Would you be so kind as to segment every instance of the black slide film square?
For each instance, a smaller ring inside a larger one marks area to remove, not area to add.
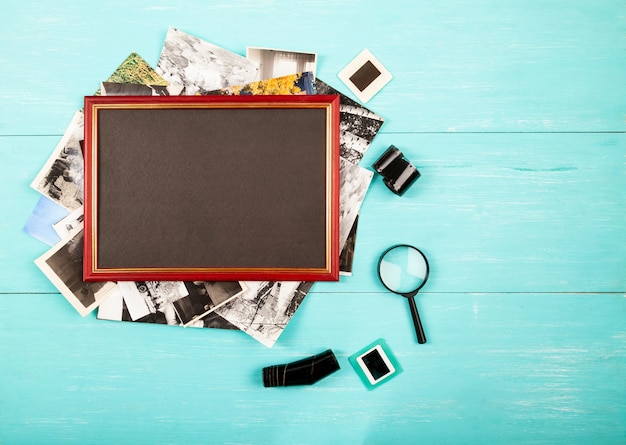
[[[368,60],[368,61],[359,68],[349,79],[360,91],[364,91],[369,85],[381,75],[381,73],[372,62]]]
[[[338,76],[358,99],[364,103],[368,101],[382,89],[392,78],[391,74],[368,49],[364,49],[345,67],[338,73]]]
[[[370,372],[374,380],[377,381],[384,376],[390,372],[391,372],[385,363],[378,350],[374,349],[362,358],[363,362]]]

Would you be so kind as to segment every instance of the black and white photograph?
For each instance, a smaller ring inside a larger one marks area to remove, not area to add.
[[[234,325],[267,347],[273,346],[295,313],[312,286],[313,282],[264,281],[258,282],[246,281],[247,290],[240,296],[231,302],[219,308],[215,312]]]
[[[119,282],[119,286],[123,299],[123,303],[116,303],[115,309],[105,308],[98,313],[98,318],[122,321],[134,321],[181,326],[212,327],[211,323],[205,324],[204,319],[216,309],[230,301],[239,295],[246,289],[244,283],[236,282],[210,282],[154,281],[144,282]],[[234,328],[230,323],[217,323],[228,329]]]
[[[71,211],[83,206],[84,179],[84,163],[81,146],[84,138],[84,116],[82,111],[77,111],[74,115],[63,136],[38,174],[31,183],[31,187],[65,208]],[[179,94],[181,88],[163,86],[165,82],[139,55],[132,52],[111,75],[106,82],[101,83],[101,87],[95,94],[153,95],[160,94]],[[151,87],[145,86],[141,82],[150,83]]]
[[[54,230],[58,235],[61,239],[65,239],[71,233],[75,231],[83,224],[84,218],[84,211],[83,205],[76,209],[52,225]]]
[[[349,162],[356,165],[360,162],[371,142],[365,139],[347,131],[340,131],[340,156]]]
[[[368,141],[370,144],[384,123],[383,118],[364,107],[357,105],[340,104],[340,130],[349,132]]]
[[[98,307],[97,312],[97,319],[110,320],[121,321],[123,313],[123,296],[119,285],[104,298],[103,298]]]
[[[157,308],[151,301],[152,297],[148,293],[148,287],[145,283],[138,286],[136,282],[119,282],[119,292],[112,292],[98,307],[97,319],[103,320],[163,324],[168,324],[168,319],[172,325],[183,326],[183,322],[176,318],[176,311],[171,309],[173,304],[160,304]],[[214,312],[209,311],[202,318],[198,318],[186,325],[191,327],[229,329],[233,331],[236,327]],[[178,298],[175,303],[185,299],[179,295],[187,291],[191,294],[190,288],[198,287],[191,282],[184,282],[185,291],[179,286],[181,282],[177,282],[174,287],[178,289]],[[122,294],[121,290],[123,290],[126,297]]]
[[[356,241],[356,236],[358,224],[358,214],[355,220],[349,233],[348,238],[345,243],[341,251],[340,258],[340,275],[348,276],[352,276],[352,268],[353,264]]]
[[[147,295],[147,287],[145,292],[142,294],[137,283],[133,281],[118,281],[118,286],[122,295],[125,304],[129,313],[131,320],[139,319],[157,311],[154,310],[154,306]]]
[[[340,97],[340,144],[341,156],[345,159],[355,164],[360,161],[384,122],[384,119],[319,79],[315,79],[315,84],[316,94],[338,94]]]
[[[301,52],[267,48],[252,47],[248,47],[246,51],[246,58],[258,64],[258,71],[256,81],[263,80],[295,74],[299,74],[310,71],[315,78],[317,58],[317,54],[313,53]]]
[[[192,282],[183,282],[188,292],[186,297],[176,300],[173,304],[179,319],[184,326],[189,326],[196,322],[226,303],[243,293],[246,288],[243,282],[213,282],[196,281]]]
[[[361,102],[366,103],[374,96],[392,79],[392,75],[384,66],[368,49],[364,49],[343,69],[339,72],[338,76]]]
[[[357,217],[361,206],[372,179],[373,175],[372,171],[351,163],[341,158],[340,163],[340,234],[339,239],[341,250],[344,247]]]
[[[64,239],[50,250],[35,260],[35,264],[39,267],[52,283],[83,317],[96,308],[101,301],[117,286],[114,282],[83,282],[83,232],[82,227],[68,238]]]
[[[243,85],[255,81],[258,69],[257,64],[240,55],[203,40],[174,28],[169,28],[157,66],[156,71],[171,85],[184,85],[186,95],[191,95],[238,85]]]
[[[33,188],[70,211],[74,210],[83,205],[84,175],[84,167],[81,143],[83,139],[84,123],[82,112],[76,112],[64,134],[49,158],[31,184]]]
[[[98,308],[97,319],[103,320],[131,322],[157,324],[167,324],[165,319],[160,312],[151,313],[141,318],[133,320],[131,316],[125,301],[120,293],[112,293]],[[202,328],[212,328],[219,329],[238,330],[238,328],[226,320],[215,312],[211,312],[202,318],[188,325],[189,327]]]
[[[181,321],[178,316],[174,307],[174,302],[187,296],[188,292],[182,281],[138,281],[136,282],[119,282],[120,289],[127,307],[131,316],[132,320],[138,320],[151,314],[157,318],[163,323],[171,325],[180,325]]]

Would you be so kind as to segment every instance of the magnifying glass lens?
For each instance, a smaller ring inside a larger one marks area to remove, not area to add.
[[[384,284],[393,292],[401,294],[410,293],[420,288],[426,279],[428,274],[428,268],[426,260],[420,251],[410,246],[401,245],[393,248],[385,253],[380,261],[379,268],[380,277]]]
[[[391,247],[381,255],[379,262],[378,270],[381,281],[391,292],[401,295],[407,299],[409,305],[418,342],[422,344],[426,342],[426,338],[422,327],[414,297],[425,283],[429,275],[429,267],[428,262],[420,250],[412,246],[402,244]]]

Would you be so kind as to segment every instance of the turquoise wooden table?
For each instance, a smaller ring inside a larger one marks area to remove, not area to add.
[[[0,86],[0,213],[0,444],[203,444],[207,443],[382,444],[419,443],[626,444],[626,70],[624,3],[616,0],[486,1],[293,1],[272,0],[225,2],[154,0],[24,2],[4,4],[0,28],[2,79]],[[82,319],[32,262],[48,248],[21,230],[40,196],[29,186],[82,102],[134,50],[154,67],[170,25],[243,55],[248,45],[318,53],[318,77],[353,98],[336,74],[364,48],[370,49],[395,77],[367,106],[386,120],[361,164],[368,168],[389,144],[397,145],[423,174],[402,198],[394,196],[375,177],[361,209],[353,274],[337,283],[316,283],[273,348],[267,348],[242,332],[102,321],[91,314]],[[431,263],[431,278],[417,298],[429,343],[416,344],[406,301],[385,291],[376,276],[377,257],[387,246],[403,241],[423,248]],[[342,369],[311,387],[263,388],[260,377],[262,367],[308,356],[332,347]],[[348,363],[348,357],[378,337],[385,338],[405,371],[373,391],[367,391]]]

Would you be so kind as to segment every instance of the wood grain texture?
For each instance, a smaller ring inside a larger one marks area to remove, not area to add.
[[[341,277],[341,283],[317,283],[313,290],[361,292],[385,290],[377,281],[375,269],[378,256],[387,246],[400,242],[413,243],[426,251],[433,269],[429,290],[441,292],[626,292],[626,199],[625,136],[621,134],[587,134],[440,134],[380,134],[361,163],[367,167],[391,144],[396,144],[423,175],[403,197],[392,196],[379,177],[375,177],[363,205],[357,240],[354,277]],[[10,171],[25,171],[20,178],[0,176],[0,187],[16,192],[0,195],[3,207],[16,209],[15,217],[4,219],[0,235],[6,254],[0,257],[1,292],[23,291],[48,292],[55,290],[32,264],[31,259],[46,251],[46,246],[19,232],[39,196],[27,186],[56,143],[56,137],[0,137],[4,163]],[[10,266],[17,261],[21,266],[15,270]],[[17,273],[22,280],[10,279]]]
[[[486,437],[502,443],[620,443],[626,396],[625,386],[616,384],[624,377],[626,295],[524,294],[422,294],[418,300],[429,342],[421,346],[413,342],[408,308],[403,298],[378,294],[323,294],[309,295],[274,349],[264,349],[241,333],[96,321],[91,316],[81,321],[59,295],[8,295],[0,299],[3,367],[2,396],[3,442],[21,444],[27,430],[30,443],[119,443],[343,443],[483,443]],[[343,369],[312,387],[266,389],[260,384],[261,368],[322,351],[331,344]],[[347,357],[381,335],[385,337],[404,369],[403,375],[368,393],[347,362]],[[26,320],[17,316],[28,312]]]
[[[0,61],[7,68],[0,90],[0,99],[13,105],[0,111],[0,134],[58,134],[86,94],[92,93],[133,50],[142,55],[150,64],[156,64],[169,25],[244,55],[246,45],[315,52],[319,54],[318,77],[348,92],[335,75],[364,48],[368,48],[396,77],[370,104],[374,110],[388,119],[385,131],[625,131],[623,100],[626,90],[622,69],[626,65],[623,38],[626,27],[621,0],[604,0],[594,3],[558,0],[544,1],[510,0],[506,2],[452,0],[447,2],[402,0],[383,4],[375,0],[331,2],[321,1],[242,1],[231,4],[198,1],[160,2],[115,0],[98,4],[65,0],[50,2],[13,2],[5,8],[0,37],[6,43]]]
[[[0,62],[5,69],[0,88],[0,268],[0,444],[309,443],[390,444],[417,443],[626,444],[626,62],[624,2],[452,0],[448,1],[259,1],[137,0],[97,2],[54,1],[4,4],[0,25]],[[361,210],[353,275],[335,283],[317,283],[272,350],[240,332],[97,321],[93,314],[82,319],[32,263],[47,247],[21,231],[40,195],[28,187],[86,96],[134,50],[155,66],[169,25],[244,55],[246,45],[318,52],[318,77],[345,93],[349,93],[335,75],[364,48],[369,48],[395,77],[367,106],[386,120],[362,164],[368,168],[391,143],[398,146],[423,175],[403,197],[396,197],[375,177]],[[407,301],[384,291],[374,272],[379,253],[394,242],[414,243],[427,253],[433,273],[417,301],[428,341],[424,346],[415,343]],[[261,368],[314,354],[332,347],[343,369],[311,387],[267,389],[261,385]],[[346,358],[380,336],[387,340],[405,371],[375,391],[366,391]]]

